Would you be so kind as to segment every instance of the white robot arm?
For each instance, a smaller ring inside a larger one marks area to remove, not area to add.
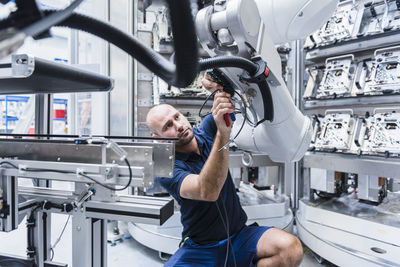
[[[248,82],[243,79],[243,70],[236,68],[222,68],[221,73],[234,89],[240,94],[242,113],[244,113],[243,106],[247,107],[247,121],[241,133],[235,140],[239,148],[247,151],[267,153],[274,162],[286,162],[297,161],[301,159],[309,146],[312,132],[312,127],[310,119],[302,114],[295,105],[282,78],[281,61],[274,44],[297,39],[311,33],[323,24],[335,10],[338,0],[301,0],[297,1],[283,0],[217,0],[213,5],[200,10],[196,18],[197,34],[203,47],[211,57],[226,55],[239,56],[253,61],[261,59],[267,63],[269,72],[267,80],[269,88],[264,88]],[[271,101],[265,101],[262,90],[270,90],[272,101],[272,107],[266,107]],[[233,129],[233,135],[238,131],[245,117],[239,114],[238,119]],[[265,110],[272,110],[272,117],[266,119]]]

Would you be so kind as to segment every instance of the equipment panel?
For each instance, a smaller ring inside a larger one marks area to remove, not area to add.
[[[370,69],[366,63],[366,65],[364,94],[369,95],[379,94],[394,93],[399,93],[400,89],[400,46],[389,48],[376,50],[374,59],[375,58],[374,62],[370,65]]]
[[[355,121],[351,111],[344,111],[339,113],[327,112],[324,118],[319,118],[315,115],[316,124],[315,128],[316,130],[315,137],[311,145],[316,151],[324,151],[333,152],[337,151],[346,152],[351,149],[351,137],[353,132]]]
[[[363,139],[362,149],[363,153],[370,154],[383,154],[387,157],[390,156],[394,156],[398,157],[400,152],[400,114],[394,111],[389,112],[380,112],[375,114],[369,118],[365,119],[364,128],[361,132],[363,135],[362,141]]]
[[[319,30],[308,38],[306,42],[306,48],[312,48],[316,46],[322,46],[336,43],[337,41],[351,39],[357,32],[360,26],[363,7],[362,5],[354,5],[353,1],[346,1],[339,5],[336,11],[330,19]]]
[[[354,74],[354,64],[353,66],[354,56],[352,55],[347,55],[333,58],[328,58],[326,61],[326,67],[320,86],[319,86],[316,94],[316,98],[330,98],[340,96],[346,96],[350,95],[351,91],[351,87]]]
[[[337,57],[327,58],[324,65],[318,65],[310,66],[305,70],[308,74],[309,78],[303,97],[304,100],[319,99],[328,99],[345,98],[362,96],[385,95],[396,94],[400,94],[400,46],[394,46],[392,47],[375,50],[372,56],[364,55],[357,58],[352,54]]]

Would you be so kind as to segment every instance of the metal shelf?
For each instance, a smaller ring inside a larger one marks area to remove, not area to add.
[[[308,168],[317,168],[337,171],[351,173],[359,173],[381,177],[400,178],[400,159],[387,158],[380,157],[351,155],[327,153],[313,152],[307,152],[303,160],[303,167]]]
[[[330,99],[308,100],[304,100],[304,108],[305,110],[317,108],[322,107],[348,106],[361,105],[366,105],[389,104],[398,104],[400,101],[400,95],[381,95],[377,96],[366,96],[352,97],[344,98]]]
[[[362,37],[355,39],[344,41],[329,45],[315,48],[311,50],[305,51],[307,54],[305,59],[313,61],[323,58],[350,53],[365,51],[384,47],[388,46],[392,46],[400,43],[400,35],[399,37],[400,30],[395,30],[397,31],[392,31],[374,35]]]

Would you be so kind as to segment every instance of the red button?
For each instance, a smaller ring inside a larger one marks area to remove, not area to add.
[[[267,68],[266,67],[264,74],[267,78],[268,77],[270,72],[271,71]]]

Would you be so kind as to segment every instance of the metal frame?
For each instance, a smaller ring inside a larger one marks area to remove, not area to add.
[[[107,266],[107,220],[116,220],[161,225],[173,214],[174,208],[173,200],[169,198],[158,198],[116,194],[112,190],[104,188],[90,179],[83,177],[78,173],[83,172],[97,181],[109,186],[124,185],[128,182],[129,174],[127,166],[119,164],[112,152],[105,144],[77,145],[70,141],[39,140],[0,140],[2,162],[7,161],[0,169],[0,185],[3,191],[3,206],[10,209],[2,209],[3,215],[0,219],[1,231],[10,231],[17,228],[20,221],[25,214],[33,214],[34,219],[31,223],[33,234],[33,243],[35,248],[30,255],[36,260],[27,258],[25,262],[33,262],[38,266],[62,266],[49,263],[51,250],[50,235],[50,213],[60,213],[72,215],[73,237],[73,266],[81,267],[94,266]],[[132,162],[132,168],[133,178],[131,186],[147,187],[152,185],[152,181],[155,174],[160,174],[165,177],[171,177],[174,159],[174,143],[122,143],[120,147],[128,153],[127,159]],[[75,187],[74,191],[60,190],[49,188],[53,180],[75,182]],[[40,183],[32,187],[17,187],[17,178],[29,178],[40,179]],[[18,203],[18,198],[23,196],[24,202]],[[165,159],[155,162],[157,156]],[[18,169],[12,168],[11,164],[18,165]],[[9,259],[15,258],[10,255]]]

